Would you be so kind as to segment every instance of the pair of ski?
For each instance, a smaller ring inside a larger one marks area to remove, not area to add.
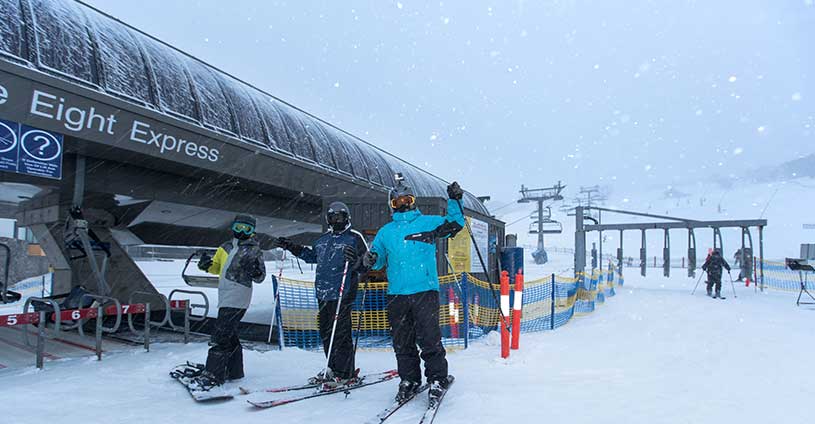
[[[243,387],[233,388],[226,388],[222,386],[216,386],[206,389],[199,388],[195,383],[195,377],[203,371],[204,364],[188,363],[175,367],[169,375],[186,387],[193,399],[199,402],[206,402],[220,400],[229,400],[239,395],[247,395],[253,393],[282,393],[313,389],[318,391],[305,395],[264,402],[248,402],[259,408],[267,408],[295,402],[311,398],[349,391],[358,388],[387,381],[398,376],[398,372],[394,370],[360,376],[354,384],[328,389],[322,389],[323,383],[309,383],[275,388],[253,389]]]
[[[360,376],[354,383],[333,388],[324,388],[319,384],[309,384],[273,389],[266,389],[254,391],[259,392],[276,393],[302,390],[317,387],[316,391],[304,395],[267,401],[254,401],[248,400],[247,402],[257,408],[265,409],[284,405],[308,399],[340,393],[347,393],[353,390],[388,381],[398,377],[398,373],[395,369],[384,372]],[[241,387],[241,394],[246,394],[254,392]]]
[[[254,406],[264,409],[280,406],[308,399],[340,393],[347,393],[352,390],[388,381],[399,375],[394,370],[381,373],[363,376],[356,384],[329,390],[320,390],[306,395],[295,397],[262,402],[247,401]],[[374,419],[370,420],[365,424],[381,424],[394,414],[403,406],[420,394],[428,390],[429,384],[424,384],[409,397],[401,401],[396,401],[377,415]],[[447,387],[438,398],[428,402],[428,405],[418,424],[432,424],[440,405],[450,386],[454,381],[454,377],[449,375]],[[262,390],[266,392],[282,392],[302,389],[312,387],[309,385],[302,386],[292,386],[288,388]]]
[[[398,411],[401,407],[405,405],[421,393],[429,389],[429,384],[424,384],[417,389],[410,397],[400,401],[396,401],[390,406],[378,414],[375,419],[367,421],[365,424],[381,424]],[[448,384],[439,397],[428,402],[427,408],[421,418],[418,424],[431,424],[435,418],[441,403],[450,387],[455,380],[451,374],[448,378]]]

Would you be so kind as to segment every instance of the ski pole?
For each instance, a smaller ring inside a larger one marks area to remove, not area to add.
[[[365,301],[367,293],[368,287],[368,280],[367,277],[363,286],[363,293],[361,303],[361,307],[358,320],[357,327],[357,332],[354,343],[354,356],[351,358],[355,357],[357,350],[362,326],[362,322],[364,317],[365,305]]]
[[[699,279],[698,279],[696,284],[691,294],[692,295],[694,295],[697,288],[702,278],[706,272],[707,271],[703,271],[700,275]]]
[[[490,274],[486,266],[477,243],[473,234],[470,224],[465,217],[464,221],[472,243],[475,248],[477,255],[490,287],[490,293],[491,293],[496,305],[500,305],[500,301],[494,290]],[[502,325],[509,331],[509,325],[508,320],[501,309],[499,307],[498,310],[501,320]],[[464,209],[460,199],[455,199],[459,207],[462,214],[464,216]]]
[[[332,352],[334,339],[338,318],[340,311],[345,283],[347,273],[349,268],[349,264],[346,260],[344,267],[337,303],[337,307],[335,313],[332,326],[331,336],[329,344],[329,348],[327,353],[326,364],[323,373],[324,377],[327,373],[329,368],[330,359]]]
[[[267,343],[270,344],[276,320],[276,316],[279,293],[279,285],[281,282],[282,275],[285,262],[286,251],[284,249],[279,270],[278,279],[278,287],[273,287],[273,303],[272,316],[270,324],[270,328],[267,340]],[[279,334],[280,340],[279,344],[282,349],[283,343],[282,339],[283,335],[282,334]]]
[[[733,291],[734,297],[735,298],[737,298],[734,282],[733,282],[731,273],[728,270],[728,275],[731,282],[731,286]]]
[[[460,281],[459,281],[457,273],[454,267],[453,267],[448,255],[446,253],[444,256],[447,262],[448,266],[452,273],[455,281],[460,293],[462,293],[462,287]]]

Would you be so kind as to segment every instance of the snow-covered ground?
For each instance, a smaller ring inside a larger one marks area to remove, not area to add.
[[[592,314],[576,319],[558,331],[523,335],[520,349],[507,360],[500,359],[495,335],[477,341],[467,350],[449,354],[450,370],[458,378],[437,418],[438,423],[507,422],[634,423],[805,423],[811,418],[810,403],[815,393],[808,370],[814,345],[811,321],[815,310],[795,307],[792,293],[755,293],[752,288],[736,287],[738,298],[733,298],[731,286],[724,287],[728,300],[711,300],[700,293],[690,296],[695,280],[679,276],[666,279],[656,276],[642,278],[629,271],[625,287]],[[167,423],[195,421],[200,424],[238,421],[242,423],[299,422],[363,423],[389,403],[396,389],[396,381],[355,391],[347,398],[332,396],[261,411],[253,410],[242,397],[222,403],[196,404],[181,386],[166,376],[171,367],[186,360],[203,361],[208,346],[202,344],[155,344],[150,353],[139,350],[109,354],[101,363],[93,359],[67,359],[48,363],[42,372],[31,368],[0,371],[0,395],[6,402],[2,423],[80,422],[102,416],[109,423],[135,422]],[[322,354],[287,348],[283,351],[245,352],[247,376],[240,384],[251,388],[297,383],[324,366]],[[360,352],[357,363],[366,373],[395,367],[392,352]],[[421,397],[391,419],[393,423],[413,423],[424,402]],[[544,273],[552,270],[532,267],[527,271]],[[265,399],[271,396],[256,394],[249,399]]]

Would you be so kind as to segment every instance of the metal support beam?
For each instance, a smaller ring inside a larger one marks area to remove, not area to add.
[[[78,154],[76,157],[76,169],[74,179],[73,206],[82,207],[85,189],[86,160],[85,155]]]
[[[695,234],[693,229],[688,229],[688,276],[695,279],[696,259],[696,243]]]
[[[713,246],[714,250],[718,248],[721,254],[723,258],[724,257],[724,253],[723,242],[721,234],[720,228],[714,225],[713,230],[713,235],[714,237],[713,242]]]
[[[584,230],[589,231],[629,230],[666,229],[684,229],[707,228],[733,228],[767,226],[767,220],[730,220],[728,221],[708,221],[686,222],[639,223],[611,224],[607,224],[585,225]]]
[[[623,254],[624,256],[623,247],[623,234],[624,234],[623,230],[619,230],[619,247],[617,251],[618,272],[621,273],[623,268]]]
[[[586,259],[585,255],[586,249],[586,237],[584,227],[584,209],[581,205],[575,208],[575,220],[576,224],[575,231],[575,246],[574,271],[576,276],[580,276],[585,270],[585,263]]]
[[[668,229],[665,229],[664,232],[663,258],[663,275],[666,277],[670,277],[670,234]]]
[[[652,214],[637,212],[621,210],[613,209],[598,207],[590,207],[586,209],[589,209],[603,211],[622,214],[626,215],[646,217],[658,219],[665,219],[674,221],[689,222],[691,223],[699,221],[682,218]]]
[[[603,265],[603,234],[601,230],[599,233],[599,246],[598,263],[600,272],[602,273],[604,268]]]
[[[641,239],[640,260],[640,264],[641,276],[646,276],[647,259],[646,240],[646,234],[645,229],[641,229]]]
[[[763,232],[763,226],[758,226],[759,234],[759,255],[760,277],[761,291],[764,292],[764,265]]]

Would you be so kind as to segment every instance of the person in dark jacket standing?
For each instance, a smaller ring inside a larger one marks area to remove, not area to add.
[[[325,354],[329,356],[329,346],[331,349],[328,368],[309,380],[310,384],[323,383],[330,385],[346,385],[353,382],[357,376],[355,365],[352,331],[351,314],[360,278],[367,271],[362,264],[362,257],[369,250],[363,235],[351,228],[351,217],[349,208],[343,202],[334,202],[329,205],[326,216],[329,230],[318,238],[310,247],[297,244],[286,238],[277,238],[277,245],[289,251],[306,262],[316,264],[315,292],[319,305],[318,321],[319,331]],[[334,317],[337,310],[338,302],[341,303],[332,347],[331,340]],[[345,276],[345,282],[341,302],[339,298],[340,287]],[[346,263],[348,267],[344,275]]]
[[[401,380],[396,397],[398,401],[406,400],[415,393],[421,384],[420,356],[424,362],[426,379],[430,385],[429,394],[431,401],[441,395],[450,382],[445,350],[442,344],[439,316],[439,286],[436,257],[436,240],[454,235],[463,228],[465,221],[459,202],[464,192],[455,181],[447,189],[449,197],[446,216],[423,215],[416,207],[414,191],[404,183],[401,175],[397,174],[397,186],[390,191],[390,203],[393,213],[391,221],[379,230],[372,244],[371,250],[364,258],[364,264],[377,271],[387,266],[388,293],[388,316],[392,331],[393,345]]]
[[[218,313],[211,339],[205,369],[195,380],[199,390],[208,390],[215,386],[221,385],[227,380],[236,380],[244,377],[242,346],[238,337],[238,327],[250,304],[253,283],[261,283],[266,277],[265,265],[260,247],[255,235],[256,220],[252,216],[244,215],[236,215],[231,227],[233,238],[220,246],[213,257],[203,255],[198,264],[199,269],[219,276],[218,295]]]
[[[716,298],[721,297],[721,288],[722,268],[724,267],[729,273],[731,269],[730,265],[727,262],[721,255],[720,251],[715,248],[702,266],[702,269],[707,272],[708,276],[707,287],[707,295],[711,297],[715,285],[715,292],[712,297]]]

